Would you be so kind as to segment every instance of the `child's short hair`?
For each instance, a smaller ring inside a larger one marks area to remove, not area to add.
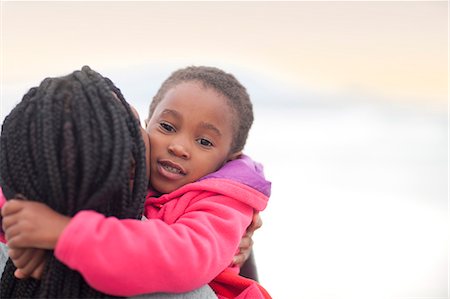
[[[152,117],[156,107],[162,100],[167,92],[172,88],[181,83],[188,82],[201,82],[205,88],[211,88],[224,96],[227,100],[235,115],[235,124],[233,125],[234,135],[230,152],[233,153],[241,151],[244,147],[251,127],[254,119],[252,105],[250,98],[244,86],[232,75],[214,67],[200,66],[190,66],[173,72],[162,84],[150,105],[148,120]]]
[[[43,80],[39,87],[31,88],[21,101],[4,120],[0,141],[0,184],[7,198],[13,197],[18,193],[29,199],[43,202],[60,213],[72,216],[81,209],[90,209],[120,218],[141,219],[147,183],[145,159],[145,149],[141,135],[139,123],[117,87],[108,79],[95,72],[88,67],[83,67],[81,71],[76,71],[64,77],[50,78]],[[1,297],[44,297],[48,298],[71,297],[76,298],[105,296],[93,289],[86,283],[78,272],[71,270],[57,260],[53,255],[49,253],[43,278],[40,282],[33,279],[18,280],[14,278],[15,267],[9,258],[1,279]],[[133,188],[130,189],[130,170],[133,164],[134,158],[135,178]]]

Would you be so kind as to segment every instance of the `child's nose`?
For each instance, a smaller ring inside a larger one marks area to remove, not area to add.
[[[179,143],[173,143],[169,145],[168,149],[171,154],[184,159],[189,159],[190,157],[190,155],[186,147]]]

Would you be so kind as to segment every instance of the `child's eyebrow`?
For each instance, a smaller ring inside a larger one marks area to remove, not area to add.
[[[222,134],[221,132],[217,127],[210,123],[205,122],[201,122],[200,125],[201,128],[213,131],[214,132],[219,136],[222,136]]]
[[[162,115],[167,114],[171,114],[175,117],[178,118],[182,118],[181,114],[174,110],[170,109],[166,109],[162,111],[161,114]]]

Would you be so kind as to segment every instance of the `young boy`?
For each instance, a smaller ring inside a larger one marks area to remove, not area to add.
[[[215,279],[222,271],[236,278],[238,269],[232,268],[229,262],[238,248],[239,241],[250,223],[254,212],[265,209],[270,193],[270,183],[264,179],[261,166],[242,153],[253,119],[252,105],[245,89],[232,75],[212,67],[190,67],[174,72],[163,84],[151,103],[149,117],[146,122],[151,144],[150,163],[150,189],[145,206],[145,215],[149,221],[119,220],[90,211],[81,211],[72,218],[60,215],[43,207],[33,220],[33,229],[29,231],[16,225],[14,230],[4,227],[10,247],[33,247],[54,249],[57,258],[72,269],[79,271],[92,287],[109,294],[127,296],[145,293],[170,291],[181,292],[194,289]],[[212,284],[220,297],[253,298],[269,297],[267,293],[255,282],[244,281],[245,288],[235,291]],[[2,211],[5,218],[10,217],[23,218],[22,214],[29,206],[24,202],[20,202],[20,207],[9,208],[8,203]],[[45,238],[39,237],[48,230],[49,221],[63,232]]]

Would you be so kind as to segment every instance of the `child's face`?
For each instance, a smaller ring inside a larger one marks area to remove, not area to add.
[[[169,193],[186,184],[191,183],[206,175],[219,169],[226,161],[235,158],[238,154],[230,154],[230,150],[233,136],[233,114],[224,97],[211,88],[205,88],[198,82],[184,82],[167,91],[163,99],[158,105],[147,125],[147,131],[150,137],[151,152],[150,157],[150,181],[153,188],[162,193]]]

